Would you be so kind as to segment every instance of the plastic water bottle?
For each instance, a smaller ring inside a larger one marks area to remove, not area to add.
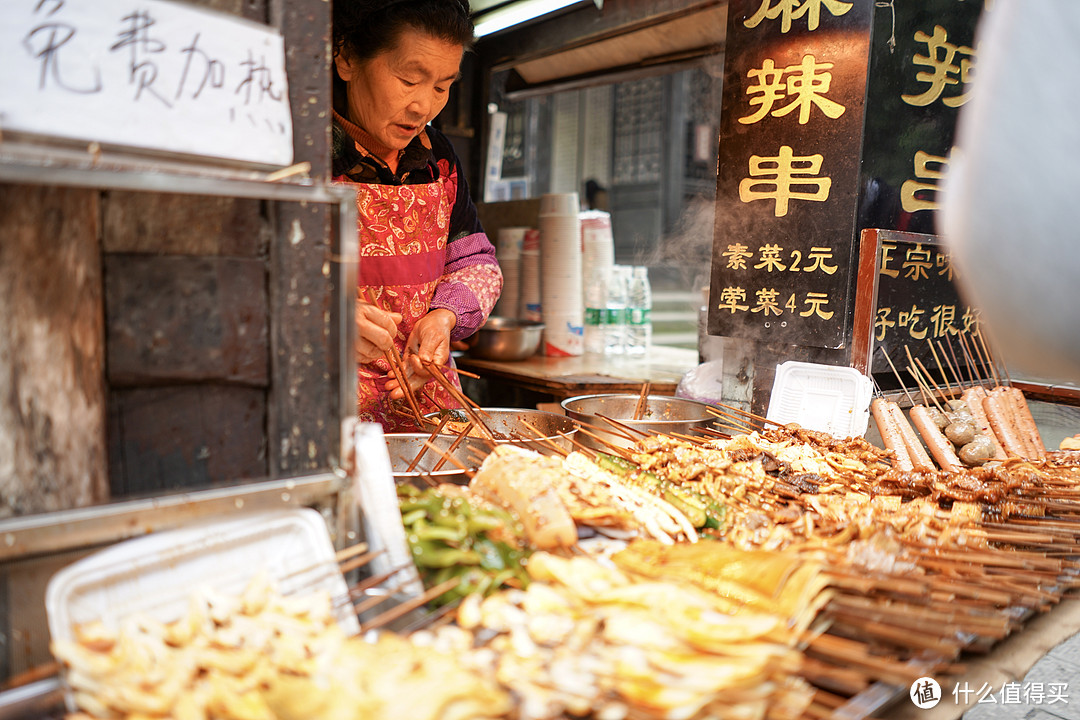
[[[629,285],[628,296],[628,320],[626,340],[626,355],[645,355],[651,347],[652,337],[652,325],[651,318],[652,300],[651,287],[646,266],[636,266],[633,270]]]
[[[627,319],[628,278],[627,267],[615,265],[612,269],[607,282],[605,324],[604,322],[605,353],[611,355],[623,355],[625,350]]]
[[[606,349],[606,337],[605,333],[607,297],[606,291],[607,283],[601,273],[597,273],[598,277],[591,278],[584,289],[585,308],[584,329],[584,338],[585,352],[592,354],[603,354]]]

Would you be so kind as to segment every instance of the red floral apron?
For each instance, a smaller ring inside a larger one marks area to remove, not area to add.
[[[433,183],[404,185],[354,184],[358,191],[359,267],[358,299],[366,302],[370,298],[384,310],[400,313],[402,318],[395,341],[399,354],[404,356],[405,345],[418,320],[428,312],[435,288],[444,271],[451,205],[456,190],[448,178],[443,177]],[[386,382],[393,375],[385,359],[359,365],[357,411],[360,420],[381,423],[387,432],[411,432],[419,429],[405,399],[391,401],[385,389]],[[415,394],[422,413],[460,405],[433,379]],[[445,373],[453,383],[460,386],[455,373]],[[445,367],[453,368],[452,358]]]

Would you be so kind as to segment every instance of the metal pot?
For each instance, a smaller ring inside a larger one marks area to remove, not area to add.
[[[387,433],[385,438],[395,481],[399,483],[410,482],[422,487],[426,484],[422,477],[427,477],[437,482],[446,482],[466,484],[470,481],[467,473],[448,459],[437,472],[432,470],[443,457],[435,451],[428,448],[412,472],[406,470],[424,447],[425,442],[430,437],[430,433]],[[489,443],[477,438],[465,437],[450,455],[473,472],[478,468],[483,458],[490,453],[491,447]],[[456,438],[448,435],[438,435],[430,442],[445,453]]]
[[[508,439],[496,439],[497,444],[510,444],[546,454],[552,454],[551,442],[564,449],[571,450],[571,444],[568,438],[576,434],[578,426],[569,418],[560,414],[546,411],[514,408],[481,408],[488,415],[483,418],[485,424],[497,437],[502,436]],[[453,413],[451,421],[457,423],[467,423],[470,418],[462,409],[443,411]],[[541,440],[536,435],[525,423],[533,426],[544,436]],[[438,422],[441,418],[440,413],[432,413],[426,416]],[[486,443],[482,438],[477,440]]]
[[[692,400],[666,396],[648,396],[645,411],[641,420],[632,419],[639,396],[635,394],[598,394],[572,397],[562,401],[561,405],[569,418],[595,427],[585,428],[590,432],[619,447],[630,447],[634,442],[599,416],[603,415],[631,428],[650,434],[674,433],[691,434],[694,427],[709,426],[715,418],[707,411],[708,405]],[[576,440],[584,446],[603,451],[610,449],[585,433],[579,433]],[[642,435],[626,431],[637,439]]]
[[[500,361],[519,361],[535,355],[539,348],[544,327],[543,323],[519,319],[500,317],[490,317],[476,333],[474,343],[469,349],[469,354],[476,358]]]

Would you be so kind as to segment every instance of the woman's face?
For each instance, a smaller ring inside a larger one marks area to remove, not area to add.
[[[365,61],[357,61],[340,54],[334,59],[337,70],[347,87],[347,117],[384,146],[395,152],[405,148],[446,105],[450,86],[459,76],[463,47],[412,29],[405,29],[395,47]]]

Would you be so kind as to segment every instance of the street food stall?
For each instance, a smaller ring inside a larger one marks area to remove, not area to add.
[[[682,103],[670,153],[644,141],[615,146],[613,161],[648,158],[611,173],[606,248],[629,266],[627,228],[645,228],[662,247],[694,232],[667,232],[668,196],[690,192],[703,165],[716,192],[703,240],[709,255],[708,332],[725,340],[714,397],[687,397],[679,386],[704,358],[700,346],[588,351],[589,264],[580,256],[567,286],[547,258],[546,339],[528,358],[490,359],[464,349],[453,370],[428,369],[456,406],[425,414],[408,392],[397,407],[417,430],[396,435],[355,419],[356,194],[329,182],[327,106],[329,10],[322,1],[204,6],[160,0],[147,5],[160,31],[199,28],[173,72],[224,36],[263,49],[259,138],[213,138],[190,147],[98,123],[86,138],[67,124],[39,128],[14,110],[0,142],[0,222],[17,240],[0,250],[0,295],[13,298],[1,347],[10,392],[0,409],[0,436],[12,450],[0,527],[0,717],[145,718],[603,718],[896,718],[939,702],[941,717],[956,717],[977,699],[954,694],[961,682],[991,684],[1003,703],[1027,670],[996,657],[1002,647],[1025,663],[1080,628],[1073,592],[1080,580],[1080,420],[1072,412],[1077,390],[1016,375],[958,286],[933,218],[958,110],[971,86],[980,3],[773,3],[768,0],[576,3],[538,24],[481,39],[461,85],[471,92],[499,75],[502,93],[477,117],[463,101],[447,109],[446,133],[479,151],[501,127],[504,151],[530,135],[501,104],[624,77],[645,83],[625,96],[621,139],[658,135],[649,91]],[[557,172],[543,186],[526,151],[499,161],[490,188],[477,183],[491,232],[537,224],[541,251],[587,254],[583,216]],[[69,0],[49,10],[37,2],[0,9],[6,31],[33,39],[64,22],[90,44],[114,39],[87,4]],[[714,63],[723,55],[722,105],[711,127],[692,114],[693,92],[650,81],[659,72]],[[56,54],[19,53],[61,113],[88,110]],[[181,90],[145,122],[208,136]],[[533,183],[540,203],[502,203],[499,195]],[[1069,685],[1047,680],[1043,697],[1067,704]],[[246,66],[244,47],[206,67]],[[799,371],[796,402],[782,404],[784,381]],[[475,19],[493,21],[502,8],[474,1]],[[678,164],[677,192],[652,176]],[[719,162],[701,161],[702,137]],[[128,0],[106,1],[137,18]]]

